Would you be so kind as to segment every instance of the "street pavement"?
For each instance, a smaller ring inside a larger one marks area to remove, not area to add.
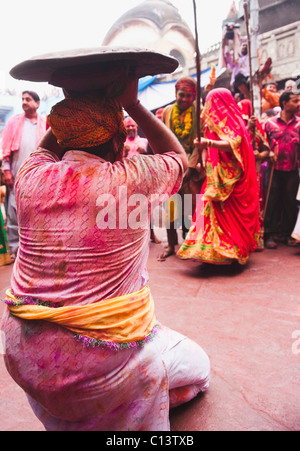
[[[199,262],[183,261],[173,256],[162,262],[156,261],[165,241],[165,232],[161,229],[156,231],[162,240],[162,244],[151,243],[148,265],[150,285],[156,306],[156,315],[160,322],[186,335],[201,345],[211,359],[211,382],[209,390],[192,401],[170,411],[171,431],[300,431],[300,247],[290,248],[280,244],[278,249],[254,253],[246,266],[221,266],[203,265]],[[8,375],[3,360],[3,345],[0,354],[0,431],[44,431],[43,427],[32,413],[23,392]],[[9,283],[12,266],[0,267],[0,294],[2,299]],[[3,302],[0,306],[0,318],[3,311]]]

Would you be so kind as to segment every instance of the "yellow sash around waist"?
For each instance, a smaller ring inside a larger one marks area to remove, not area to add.
[[[154,302],[150,292],[150,288],[147,286],[137,292],[115,298],[102,300],[98,302],[87,305],[69,306],[54,308],[41,305],[13,305],[13,303],[20,304],[20,298],[15,297],[9,289],[6,293],[6,299],[10,311],[13,315],[26,320],[44,320],[58,324],[76,333],[93,339],[110,342],[119,343],[130,343],[142,340],[149,335],[156,324],[154,309]]]

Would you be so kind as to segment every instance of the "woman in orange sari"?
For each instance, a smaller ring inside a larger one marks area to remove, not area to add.
[[[255,160],[251,140],[239,108],[229,90],[221,88],[213,90],[208,94],[202,116],[203,124],[205,128],[204,138],[196,142],[198,153],[202,152],[202,163],[206,170],[206,180],[203,185],[192,224],[186,239],[177,254],[184,259],[195,259],[214,264],[229,264],[237,260],[240,264],[246,264],[250,254],[257,248],[260,228],[259,219],[259,193],[255,165]],[[198,159],[193,159],[195,163],[196,165]]]

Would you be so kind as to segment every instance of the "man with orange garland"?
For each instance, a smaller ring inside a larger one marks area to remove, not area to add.
[[[162,119],[167,126],[175,135],[183,147],[189,160],[195,148],[194,140],[197,136],[195,99],[196,99],[196,81],[191,77],[182,77],[175,83],[176,103],[166,107],[163,112]],[[176,226],[176,220],[177,218],[182,226],[183,238],[188,230],[184,216],[183,195],[188,194],[192,195],[192,214],[196,204],[196,195],[200,193],[201,188],[203,181],[200,174],[194,171],[194,175],[189,180],[184,183],[179,193],[183,199],[181,204],[182,214],[180,218],[176,217],[178,215],[176,201],[171,198],[168,202],[167,207],[167,211],[169,223],[167,229],[168,245],[166,249],[158,259],[163,260],[171,255],[175,254],[175,245],[178,244]]]

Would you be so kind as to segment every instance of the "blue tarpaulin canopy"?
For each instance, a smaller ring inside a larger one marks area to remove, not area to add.
[[[169,104],[175,101],[175,84],[178,79],[172,80],[173,81],[162,82],[157,80],[157,76],[147,76],[139,79],[139,91],[138,96],[143,105],[148,109],[152,111]],[[209,83],[211,72],[211,67],[201,72],[201,84],[204,89]],[[216,66],[216,77],[220,76],[222,72],[218,73]],[[191,75],[192,77],[196,79],[196,75]]]

